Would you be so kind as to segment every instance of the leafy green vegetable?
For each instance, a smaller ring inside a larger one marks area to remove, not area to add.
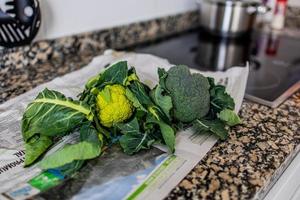
[[[130,155],[139,151],[143,149],[149,149],[154,142],[155,142],[154,138],[151,138],[149,134],[147,132],[141,133],[140,130],[139,126],[138,121],[135,117],[133,120],[125,124],[118,124],[118,127],[124,135],[120,138],[120,144],[124,151],[126,153]]]
[[[233,110],[225,109],[223,110],[218,114],[218,118],[225,122],[226,124],[230,126],[234,126],[240,124],[241,122],[240,118],[239,117]]]
[[[95,87],[95,86],[99,80],[100,76],[100,74],[95,76],[94,76],[89,79],[85,86],[86,89],[90,89],[94,87]]]
[[[99,91],[103,89],[106,85],[119,84],[121,85],[127,82],[128,74],[130,70],[128,70],[127,61],[120,61],[110,66],[98,75],[93,77],[87,82],[85,86],[85,90],[79,95],[80,99],[79,100],[87,103],[91,105],[95,103],[95,97]]]
[[[99,139],[97,131],[91,126],[87,125],[85,125],[81,128],[80,132],[80,136],[81,142],[80,142],[76,144],[66,145],[61,149],[52,154],[45,158],[43,160],[40,164],[41,169],[50,169],[60,167],[78,160],[85,160],[92,159],[99,156],[101,152],[102,145],[103,145]]]
[[[234,110],[235,104],[233,99],[227,92],[226,94],[226,90],[225,86],[219,85],[215,85],[214,83],[214,79],[212,78],[208,78],[210,85],[210,102],[211,108],[210,113],[213,118],[215,118],[217,114],[218,113],[225,109],[227,109]]]
[[[165,85],[172,99],[174,110],[173,108],[174,118],[175,118],[182,122],[191,122],[196,119],[204,117],[208,113],[210,106],[209,83],[206,77],[200,74],[191,74],[187,66],[180,65],[172,67],[167,73],[168,75],[165,80]]]
[[[152,102],[149,96],[149,92],[150,90],[147,86],[142,83],[138,81],[133,81],[128,87],[130,90],[135,96],[141,105],[143,105],[143,106],[152,104]]]
[[[168,74],[165,69],[161,68],[158,68],[158,73],[157,71],[159,78],[159,85],[160,85],[162,89],[166,91],[167,89],[165,83],[166,77],[167,79]]]
[[[122,84],[126,81],[127,77],[128,69],[127,62],[125,61],[121,61],[112,65],[107,68],[101,73],[98,75],[93,77],[87,82],[86,87],[88,89],[92,89],[90,88],[96,87],[100,89],[106,85],[111,84]]]
[[[149,149],[151,146],[155,141],[155,140],[151,138],[149,134],[147,133],[145,133],[131,132],[124,135],[120,138],[120,144],[123,149],[125,153],[131,155],[143,149]]]
[[[129,84],[133,81],[139,81],[139,77],[137,76],[135,68],[132,68],[128,70],[128,75],[124,85],[131,85]]]
[[[50,169],[54,168],[59,167],[72,162],[76,160],[85,160],[94,158],[100,155],[100,150],[99,146],[89,142],[78,142],[80,143],[70,145],[66,145],[63,149],[59,150],[56,152],[43,159],[39,166],[43,169]]]
[[[171,97],[167,95],[163,95],[164,90],[163,89],[161,86],[162,85],[157,85],[154,90],[151,91],[150,95],[152,99],[155,103],[157,105],[161,108],[165,115],[170,119],[171,119],[170,112],[173,106],[172,102],[172,98]]]
[[[52,139],[51,141],[50,137],[36,134],[28,140],[25,144],[25,149],[26,153],[25,160],[25,166],[29,166],[30,165],[40,157],[52,144]]]
[[[36,134],[39,134],[47,136],[56,136],[65,134],[72,130],[77,126],[84,120],[91,120],[93,117],[89,106],[84,104],[84,103],[67,98],[62,94],[58,92],[46,89],[40,93],[34,101],[30,103],[26,109],[22,119],[22,132],[24,140],[26,141]]]
[[[134,68],[128,69],[127,61],[121,61],[110,66],[99,74],[93,77],[86,83],[84,91],[79,96],[79,101],[68,98],[58,92],[46,89],[40,93],[34,101],[29,104],[23,116],[22,123],[22,132],[26,150],[25,166],[31,165],[48,150],[53,143],[62,136],[80,130],[80,142],[67,145],[40,161],[40,166],[44,169],[57,168],[65,175],[69,175],[83,166],[86,160],[92,159],[100,155],[103,148],[119,142],[125,153],[131,155],[144,149],[148,149],[155,143],[165,143],[171,152],[175,152],[175,134],[178,129],[192,125],[199,133],[208,132],[213,133],[222,139],[226,138],[228,134],[225,128],[226,124],[232,126],[240,123],[240,119],[234,112],[234,102],[223,86],[215,84],[213,78],[207,78],[199,74],[191,74],[187,66],[174,66],[167,71],[158,68],[159,84],[152,89],[140,81]],[[127,106],[119,105],[110,106],[106,103],[115,99],[117,103],[121,96]],[[116,122],[105,126],[103,122],[108,121],[111,117]],[[124,108],[128,108],[126,118],[119,118],[125,116]],[[115,93],[111,93],[110,89],[114,89]]]
[[[220,139],[224,140],[228,137],[228,133],[226,129],[225,130],[225,125],[221,120],[217,119],[211,120],[198,119],[193,122],[193,128],[197,131],[201,133],[206,132],[211,132],[218,136]]]
[[[126,97],[132,102],[134,107],[142,111],[147,112],[147,110],[140,102],[136,96],[132,93],[130,89],[126,88]]]
[[[215,85],[213,78],[207,77],[210,87],[210,109],[208,114],[203,118],[199,118],[193,122],[193,126],[197,131],[202,132],[212,132],[223,140],[227,138],[228,134],[227,130],[225,129],[225,125],[233,126],[239,124],[240,120],[238,116],[233,111],[235,106],[233,98],[226,92],[225,86],[219,85]]]
[[[152,116],[151,116],[147,118],[147,123],[154,123],[158,125],[159,125],[164,141],[168,147],[171,153],[173,153],[175,149],[175,133],[172,127],[167,124],[164,122],[160,120],[156,119]]]
[[[139,124],[137,118],[132,118],[134,119],[127,123],[119,123],[115,125],[120,129],[120,130],[122,134],[133,133],[133,132],[138,133],[140,131]]]
[[[169,125],[162,119],[163,117],[160,111],[157,107],[150,107],[149,110],[150,113],[147,118],[147,123],[154,123],[158,125],[159,125],[164,141],[168,147],[171,152],[174,152],[175,148],[175,132],[173,128]]]
[[[84,141],[92,143],[94,143],[100,147],[100,149],[103,145],[103,141],[99,140],[99,135],[103,135],[101,133],[97,132],[97,131],[90,123],[87,123],[83,124],[80,130],[80,141]]]
[[[128,69],[127,65],[127,61],[121,61],[114,64],[107,68],[106,69],[105,71],[101,73],[98,83],[105,84],[123,84],[125,81],[127,77]]]
[[[158,89],[152,91],[152,95],[153,103],[149,95],[149,88],[140,82],[138,81],[132,81],[126,90],[126,94],[129,100],[131,100],[136,108],[146,113],[151,113],[154,117],[146,123],[154,123],[159,126],[164,140],[167,145],[172,152],[174,151],[175,139],[175,133],[171,126],[164,122],[164,118],[170,117],[169,112],[172,106],[172,102],[170,97],[166,97],[162,96],[162,90],[159,85],[157,87]],[[153,125],[152,130],[147,130],[144,126],[144,133],[141,133],[138,124],[138,120],[134,120],[129,123],[120,127],[121,131],[124,135],[120,138],[120,143],[125,152],[126,153],[131,154],[137,152],[142,149],[147,149],[155,142],[154,135],[149,134],[155,129]],[[157,102],[163,111],[167,113],[157,113],[157,109],[153,110],[151,109],[155,107],[154,104]],[[124,132],[126,129],[126,127],[130,127],[130,132]]]
[[[46,89],[40,93],[34,101],[29,104],[24,113],[22,120],[22,132],[25,143],[26,154],[25,163],[26,167],[31,164],[40,156],[47,150],[52,143],[52,137],[56,136],[63,135],[71,131],[81,123],[86,120],[92,120],[93,116],[90,107],[84,103],[67,98],[62,94],[58,92]]]
[[[57,168],[63,176],[70,176],[74,173],[80,169],[81,169],[85,162],[85,160],[76,160],[63,166]]]

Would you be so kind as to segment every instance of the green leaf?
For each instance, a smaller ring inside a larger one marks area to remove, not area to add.
[[[149,96],[149,92],[150,90],[147,86],[142,83],[138,81],[133,81],[128,87],[130,90],[134,95],[141,105],[145,106],[153,104]]]
[[[79,95],[81,101],[88,102],[90,106],[90,104],[95,102],[95,99],[92,97],[97,95],[94,93],[101,90],[107,85],[118,84],[122,85],[126,84],[126,82],[128,74],[128,70],[127,61],[120,61],[108,67],[98,75],[93,77],[86,83],[85,87],[86,89]]]
[[[155,141],[155,139],[151,138],[149,134],[147,133],[142,133],[132,132],[124,135],[120,138],[120,144],[123,149],[125,153],[131,155],[143,149],[149,149],[151,146]]]
[[[198,119],[193,122],[193,128],[197,131],[201,133],[206,132],[211,132],[213,133],[221,139],[224,140],[228,137],[228,133],[226,129],[225,128],[225,124],[220,120],[219,119],[211,120]]]
[[[214,80],[214,79],[209,77],[208,80],[210,84],[210,114],[211,118],[216,118],[218,113],[225,109],[227,109],[234,110],[235,104],[233,99],[227,92],[226,94],[226,90],[225,86],[219,85],[215,85]]]
[[[168,74],[164,68],[158,68],[159,83],[159,85],[163,88],[161,89],[167,90],[165,84],[165,79],[167,78]]]
[[[85,142],[80,142],[76,144],[69,145],[63,146],[65,147],[52,154],[42,160],[39,166],[43,169],[50,169],[60,167],[72,162],[76,160],[85,160],[94,158],[100,155],[101,151],[101,150],[98,145],[97,145],[93,143],[84,141]]]
[[[100,76],[98,80],[97,86],[103,86],[109,84],[121,84],[121,85],[125,82],[127,78],[128,70],[127,61],[121,61],[119,62],[118,62],[105,69],[100,75]]]
[[[106,87],[99,92],[99,93],[107,103],[111,101],[111,96],[110,89]]]
[[[209,81],[210,89],[211,89],[215,87],[215,82],[214,78],[210,77],[207,77],[208,83]]]
[[[141,104],[137,98],[131,91],[129,88],[126,88],[126,96],[132,103],[134,107],[142,111],[147,112],[146,108]]]
[[[139,124],[137,118],[134,118],[134,119],[127,123],[119,123],[115,125],[120,129],[120,130],[122,134],[133,133],[131,132],[139,133],[140,129],[139,128]]]
[[[241,122],[240,118],[239,117],[233,110],[225,109],[223,110],[218,114],[218,118],[225,122],[226,124],[230,126],[234,126],[240,124]]]
[[[128,75],[127,77],[124,85],[131,85],[129,84],[133,81],[139,81],[139,77],[137,76],[135,68],[132,68],[128,70]]]
[[[92,159],[99,156],[101,154],[101,150],[102,146],[103,145],[99,139],[97,131],[91,126],[87,125],[85,125],[81,128],[80,132],[80,136],[81,142],[74,144],[68,144],[63,147],[63,148],[48,156],[42,160],[39,166],[43,169],[50,169],[64,166],[78,160],[85,160]]]
[[[85,86],[87,89],[90,89],[94,87],[97,83],[100,77],[100,75],[96,75],[96,76],[91,77],[87,82]]]
[[[80,132],[80,139],[81,141],[85,141],[96,144],[97,145],[100,147],[104,146],[103,145],[103,141],[99,140],[99,134],[102,134],[98,132],[97,131],[94,127],[94,126],[88,123],[86,123],[81,127]]]
[[[149,149],[151,146],[155,141],[155,140],[148,132],[142,133],[140,131],[138,122],[137,118],[134,118],[133,120],[127,123],[122,124],[118,124],[118,127],[120,130],[124,135],[122,135],[119,141],[122,148],[123,148],[124,152],[130,155],[131,155],[143,149]]]
[[[165,143],[168,147],[170,151],[170,152],[174,152],[175,148],[175,132],[173,128],[169,125],[163,121],[159,119],[157,119],[157,116],[153,116],[153,113],[152,116],[149,114],[147,119],[147,123],[152,123],[156,124],[160,127],[161,133],[163,137],[163,139]]]
[[[157,85],[150,93],[150,95],[152,99],[155,103],[156,105],[160,107],[166,116],[170,119],[170,110],[171,110],[173,106],[172,102],[172,98],[171,97],[167,95],[163,95],[164,90],[163,89],[161,86],[162,85]]]
[[[92,120],[93,116],[90,107],[84,103],[67,98],[62,94],[58,92],[51,90],[46,89],[40,93],[35,100],[30,103],[26,109],[23,115],[22,122],[22,130],[23,138],[26,143],[29,139],[36,134],[39,134],[49,136],[55,136],[62,135],[71,131],[80,124],[83,120]]]
[[[31,138],[31,139],[26,142],[25,145],[26,156],[25,157],[25,166],[29,166],[30,165],[35,161],[42,155],[45,153],[48,148],[52,145],[52,141],[49,137],[40,135],[36,135],[32,137]]]
[[[70,176],[76,172],[80,169],[81,169],[85,162],[85,160],[76,160],[72,162],[65,165],[61,167],[57,168],[63,176]]]

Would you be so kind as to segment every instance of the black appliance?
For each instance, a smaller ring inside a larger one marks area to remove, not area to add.
[[[300,88],[300,37],[293,37],[271,32],[256,31],[251,35],[236,39],[227,39],[214,37],[203,32],[196,31],[162,40],[146,46],[136,48],[135,51],[145,53],[150,53],[168,59],[170,63],[177,64],[184,64],[202,71],[223,71],[233,66],[245,66],[248,61],[250,70],[249,75],[246,92],[246,98],[253,100],[272,107],[276,107],[294,92]]]
[[[41,16],[39,4],[38,0],[2,0],[3,4],[0,8],[0,46],[9,48],[28,44],[32,41],[38,32],[41,24]]]

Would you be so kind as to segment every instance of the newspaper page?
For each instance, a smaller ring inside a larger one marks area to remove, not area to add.
[[[108,156],[101,157],[100,162],[95,164],[95,167],[91,168],[86,181],[69,199],[162,199],[185,177],[206,154],[216,142],[217,138],[212,135],[198,134],[189,129],[177,132],[176,141],[176,152],[172,155],[167,154],[166,147],[160,145],[148,151],[142,152],[132,156],[125,155],[119,147],[114,147],[108,150]],[[41,171],[36,165],[28,168],[23,168],[23,165],[25,153],[21,134],[20,123],[23,113],[28,103],[34,99],[40,91],[46,88],[53,89],[63,93],[67,96],[74,98],[82,91],[86,81],[91,77],[98,73],[107,65],[122,60],[127,60],[129,65],[135,67],[141,80],[151,87],[158,83],[157,68],[162,67],[168,70],[172,65],[167,60],[147,54],[140,54],[123,52],[119,52],[108,50],[102,55],[97,57],[87,66],[79,70],[55,79],[11,100],[6,102],[0,106],[0,199],[26,199],[46,190],[62,182],[64,179],[56,170]],[[235,111],[238,112],[241,106],[245,91],[248,74],[248,67],[234,67],[224,72],[203,72],[202,74],[215,78],[216,82],[225,85],[228,93],[233,97],[236,103]],[[46,156],[50,154],[68,143],[72,143],[77,140],[76,133],[65,137],[48,152]],[[193,74],[200,71],[192,70]]]

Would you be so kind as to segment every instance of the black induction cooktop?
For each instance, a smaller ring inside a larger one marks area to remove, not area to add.
[[[246,98],[247,98],[272,107],[276,107],[291,94],[300,88],[300,39],[271,32],[261,32],[257,31],[250,35],[236,39],[227,39],[214,37],[200,31],[192,32],[154,42],[149,45],[136,48],[136,52],[150,53],[168,59],[170,63],[177,64],[184,64],[192,68],[198,69],[202,71],[223,71],[234,66],[246,66],[247,61],[249,64],[250,72],[246,92]]]

